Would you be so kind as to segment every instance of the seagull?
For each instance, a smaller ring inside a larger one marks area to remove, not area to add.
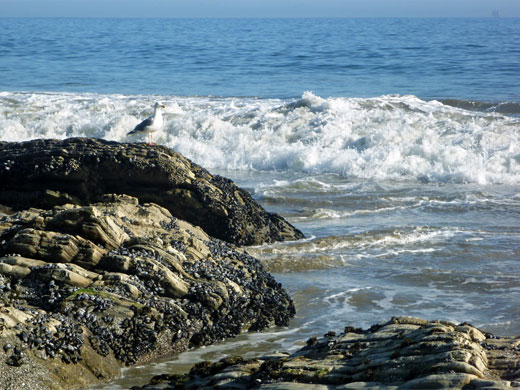
[[[159,130],[163,127],[163,120],[161,110],[163,108],[165,108],[165,106],[157,102],[156,102],[154,106],[154,112],[153,116],[146,119],[140,123],[131,131],[126,135],[131,135],[135,134],[146,133],[148,134],[149,141],[149,145],[156,145],[152,141],[152,133]]]

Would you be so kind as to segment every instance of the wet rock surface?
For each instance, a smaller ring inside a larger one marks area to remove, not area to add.
[[[139,388],[144,390],[161,389],[242,389],[317,390],[380,389],[499,389],[520,388],[520,338],[498,338],[483,332],[468,324],[459,324],[400,317],[383,324],[375,325],[367,330],[349,327],[340,335],[330,332],[322,337],[309,339],[305,347],[292,355],[281,353],[257,359],[227,358],[216,363],[202,362],[194,366],[190,373],[185,375],[165,374],[153,378],[150,384]]]
[[[245,252],[208,235],[201,229],[174,217],[167,209],[152,203],[139,203],[138,199],[127,195],[104,195],[101,202],[84,206],[68,204],[46,210],[33,208],[16,212],[6,209],[0,213],[0,373],[0,388],[21,389],[29,378],[34,389],[73,388],[84,387],[98,380],[106,380],[119,374],[120,366],[145,362],[160,355],[178,353],[190,347],[206,345],[246,330],[259,330],[276,325],[286,325],[294,313],[294,306],[287,294],[258,261]],[[31,366],[31,375],[25,372]]]
[[[160,146],[151,147],[145,144],[125,144],[90,138],[72,138],[64,140],[36,140],[19,143],[0,142],[0,204],[20,210],[32,207],[45,208],[71,203],[81,205],[96,203],[104,193],[127,194],[138,198],[142,203],[152,202],[167,208],[172,215],[200,227],[210,235],[228,242],[240,245],[248,245],[303,238],[303,234],[278,215],[266,211],[252,199],[249,193],[237,187],[232,181],[217,175],[213,176],[209,172],[168,148]]]

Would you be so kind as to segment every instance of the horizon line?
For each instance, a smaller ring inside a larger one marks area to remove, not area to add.
[[[437,19],[441,18],[448,19],[519,19],[520,16],[496,16],[492,15],[482,16],[412,16],[405,16],[79,16],[75,15],[59,16],[25,16],[15,15],[7,16],[1,15],[0,19],[19,18],[31,18],[35,19],[56,18],[70,19],[74,18],[93,19]]]

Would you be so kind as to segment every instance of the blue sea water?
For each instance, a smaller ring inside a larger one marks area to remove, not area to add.
[[[294,98],[309,90],[322,97],[370,97],[388,94],[414,95],[424,99],[454,99],[485,101],[520,101],[520,47],[520,19],[510,18],[460,19],[158,19],[126,19],[0,18],[0,91],[51,91],[198,96],[251,96],[267,98]]]
[[[156,142],[177,150],[214,173],[230,177],[247,190],[269,210],[282,214],[307,235],[305,240],[247,248],[285,285],[297,305],[297,315],[288,328],[241,336],[235,339],[126,372],[124,378],[106,389],[122,389],[145,381],[150,375],[185,369],[201,359],[215,359],[234,354],[253,356],[278,350],[294,350],[306,339],[348,325],[366,327],[399,314],[470,323],[499,335],[520,335],[520,45],[520,19],[498,18],[476,19],[0,19],[0,141],[23,141],[36,138],[96,137],[123,142],[144,141],[126,134],[150,114],[155,101],[164,103],[164,129],[153,134]]]

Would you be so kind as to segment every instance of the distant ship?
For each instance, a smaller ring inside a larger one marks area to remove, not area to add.
[[[497,18],[501,16],[501,14],[500,10],[492,10],[492,17],[496,17]]]

